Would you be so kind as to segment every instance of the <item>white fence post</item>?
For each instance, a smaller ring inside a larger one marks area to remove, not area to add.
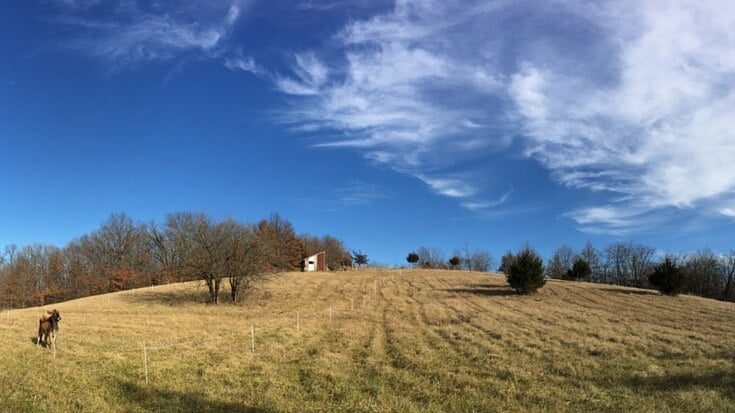
[[[253,353],[255,352],[254,347],[254,327],[255,326],[251,325],[251,352]]]
[[[147,385],[149,381],[148,378],[148,369],[147,352],[147,348],[145,340],[143,344],[144,352],[144,360],[145,378],[145,382]]]

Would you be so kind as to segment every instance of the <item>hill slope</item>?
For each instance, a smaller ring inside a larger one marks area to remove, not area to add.
[[[162,286],[82,299],[55,305],[63,317],[56,356],[48,349],[37,349],[33,343],[41,308],[19,310],[0,314],[0,411],[390,411],[409,412],[546,410],[551,411],[735,411],[735,305],[692,297],[664,298],[650,291],[581,283],[551,281],[535,296],[519,297],[507,288],[503,276],[445,271],[396,271],[368,270],[345,273],[315,274],[289,273],[258,284],[240,306],[203,304],[204,290],[195,283]],[[148,385],[145,380],[144,341],[148,360]],[[255,334],[255,353],[251,353],[251,324]]]

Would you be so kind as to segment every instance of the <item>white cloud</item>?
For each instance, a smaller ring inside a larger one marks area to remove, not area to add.
[[[241,12],[240,3],[234,2],[218,16],[202,18],[196,15],[196,10],[189,10],[193,15],[180,17],[181,13],[172,14],[154,10],[142,11],[137,7],[119,7],[117,14],[104,19],[79,16],[66,16],[62,21],[83,30],[76,39],[69,42],[69,46],[86,52],[106,60],[118,67],[139,63],[169,59],[189,51],[195,51],[211,55],[217,55],[217,49],[236,22]]]
[[[348,23],[335,39],[342,42],[346,64],[330,69],[310,51],[306,55],[317,64],[297,60],[294,70],[298,78],[282,78],[278,85],[283,92],[309,96],[308,108],[292,111],[288,120],[343,132],[346,138],[323,142],[324,146],[351,147],[363,151],[366,157],[417,177],[438,194],[458,199],[468,209],[479,209],[488,203],[477,199],[483,188],[453,172],[441,174],[435,171],[461,168],[466,158],[476,156],[482,145],[500,145],[500,134],[489,134],[483,124],[520,131],[526,155],[538,160],[560,184],[597,193],[598,205],[580,207],[566,214],[585,230],[621,233],[634,230],[657,212],[686,209],[714,209],[722,198],[735,191],[735,118],[731,115],[735,102],[735,6],[709,1],[583,3],[570,0],[547,5],[533,2],[453,2],[400,0],[391,12]]]
[[[365,182],[358,180],[349,180],[341,186],[336,188],[323,188],[321,192],[321,196],[315,197],[307,197],[301,198],[299,203],[302,208],[324,212],[334,212],[343,210],[347,208],[363,207],[372,204],[378,200],[389,197],[390,193],[375,184]]]
[[[324,147],[349,147],[361,150],[366,158],[417,178],[427,184],[432,191],[440,195],[464,199],[474,196],[479,191],[471,185],[455,178],[428,173],[434,166],[451,163],[456,156],[448,149],[442,159],[437,160],[437,148],[442,145],[456,146],[457,150],[477,150],[487,146],[478,140],[465,140],[460,137],[466,131],[481,133],[487,130],[486,118],[480,109],[453,108],[435,97],[451,90],[455,83],[473,85],[483,81],[485,91],[491,82],[487,69],[482,69],[485,76],[478,79],[478,68],[454,67],[454,62],[447,56],[397,42],[392,42],[358,50],[352,49],[345,55],[346,65],[334,74],[312,53],[298,55],[293,70],[297,78],[276,78],[275,85],[286,94],[309,96],[309,101],[288,112],[285,117],[289,122],[318,125],[322,128],[341,132],[344,139],[330,139],[317,144]],[[475,92],[456,96],[459,101],[486,92]]]
[[[371,204],[377,200],[387,197],[386,193],[374,184],[353,180],[343,187],[336,190],[335,192],[336,198],[338,203],[344,206],[361,206]]]
[[[85,9],[94,6],[98,5],[102,0],[55,0],[55,3],[71,8],[76,9]]]
[[[226,21],[228,25],[232,26],[237,20],[239,16],[241,11],[239,6],[236,4],[232,4],[229,9],[228,12]]]
[[[528,140],[528,152],[551,169],[560,182],[577,187],[615,191],[626,196],[625,208],[633,207],[648,212],[672,207],[705,209],[735,189],[735,170],[731,160],[735,158],[735,120],[731,109],[735,103],[735,60],[731,51],[735,43],[735,7],[712,2],[677,1],[665,5],[646,3],[613,3],[609,6],[629,8],[630,22],[614,21],[609,36],[621,39],[617,59],[617,80],[611,84],[586,83],[557,67],[544,74],[533,65],[513,77],[511,92],[523,121]],[[640,223],[617,208],[593,207],[569,215],[580,224],[598,224],[615,231],[625,224]],[[621,19],[619,10],[610,10],[606,16]]]
[[[459,179],[453,178],[440,178],[430,177],[420,174],[416,176],[431,188],[435,192],[441,195],[454,198],[467,198],[477,194],[477,189],[471,185]]]
[[[635,222],[630,219],[637,214],[615,207],[607,207],[597,207],[583,208],[569,213],[568,215],[576,221],[580,225],[593,227],[598,226],[602,228],[607,228],[613,231],[625,232],[631,229]]]
[[[281,92],[291,95],[304,96],[318,95],[321,87],[327,79],[328,75],[328,68],[317,58],[313,52],[308,52],[304,53],[299,53],[294,56],[295,63],[292,67],[292,70],[298,79],[278,75],[274,77],[274,83]]]
[[[496,207],[505,203],[509,198],[513,191],[511,190],[504,194],[499,198],[495,200],[489,201],[466,201],[461,203],[462,206],[472,211],[483,211],[492,208]]]
[[[256,63],[252,57],[244,57],[241,56],[237,57],[231,57],[225,59],[225,66],[232,70],[240,70],[251,73],[257,76],[267,76],[268,74],[267,70]]]
[[[317,146],[351,148],[360,152],[368,159],[417,178],[435,193],[456,199],[466,208],[477,211],[493,207],[480,179],[467,160],[489,159],[510,146],[510,136],[516,135],[525,155],[538,161],[558,183],[579,190],[594,192],[594,200],[565,214],[586,231],[621,234],[633,231],[660,215],[701,210],[728,215],[729,208],[722,208],[723,199],[735,192],[735,117],[731,115],[735,102],[735,6],[715,0],[675,0],[667,3],[624,0],[613,2],[552,1],[483,1],[397,0],[391,11],[348,22],[328,44],[338,46],[327,53],[311,49],[295,54],[290,76],[276,75],[271,77],[277,89],[298,99],[281,117],[295,129],[327,135]],[[253,60],[243,63],[241,69],[256,73]]]

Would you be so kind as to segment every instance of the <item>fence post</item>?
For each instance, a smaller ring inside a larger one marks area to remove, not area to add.
[[[143,344],[144,352],[144,360],[145,378],[145,382],[147,385],[149,381],[148,378],[148,370],[147,353],[147,349],[146,342],[145,339]]]
[[[255,352],[254,347],[254,327],[255,326],[251,325],[251,352],[253,353]]]

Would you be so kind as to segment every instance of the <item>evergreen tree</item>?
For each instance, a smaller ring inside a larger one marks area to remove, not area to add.
[[[649,283],[658,288],[661,293],[667,295],[675,296],[682,292],[686,283],[686,279],[684,273],[674,260],[667,256],[665,260],[654,268],[654,272],[649,277]]]
[[[502,256],[501,260],[501,264],[499,268],[498,267],[498,271],[508,275],[511,264],[515,261],[516,257],[510,250],[505,253],[507,254]]]
[[[416,266],[415,265],[419,260],[420,257],[419,256],[417,253],[412,251],[412,252],[409,253],[406,258],[407,262],[412,266]]]
[[[358,250],[359,251],[352,251],[352,258],[355,263],[358,267],[358,268],[362,266],[367,264],[369,260],[367,254],[365,254]]]
[[[539,255],[532,248],[527,246],[516,255],[508,270],[507,276],[507,280],[511,287],[515,289],[519,294],[530,294],[534,292],[545,284],[543,261]]]
[[[565,278],[569,280],[576,280],[576,281],[589,279],[591,274],[591,270],[589,264],[585,260],[581,258],[577,258],[574,263],[571,269],[567,270],[566,276]]]

